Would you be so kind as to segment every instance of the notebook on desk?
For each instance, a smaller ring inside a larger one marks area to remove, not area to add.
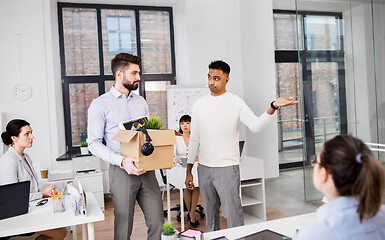
[[[21,182],[10,184],[0,186],[0,220],[28,213],[29,205],[30,181]]]

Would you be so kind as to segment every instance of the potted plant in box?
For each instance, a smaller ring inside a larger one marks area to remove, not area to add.
[[[161,238],[163,240],[176,240],[177,238],[177,234],[175,229],[172,223],[168,222],[165,222],[162,227],[162,231]]]
[[[144,120],[144,123],[147,129],[152,129],[159,130],[164,124],[164,122],[158,117],[154,114],[151,114],[151,116]]]
[[[88,143],[86,141],[82,141],[81,144],[80,151],[82,155],[84,155],[89,154],[88,147]]]

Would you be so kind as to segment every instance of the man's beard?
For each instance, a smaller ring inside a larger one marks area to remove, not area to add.
[[[129,91],[138,89],[139,84],[137,84],[133,83],[135,84],[123,83],[123,85],[128,91],[129,89]]]

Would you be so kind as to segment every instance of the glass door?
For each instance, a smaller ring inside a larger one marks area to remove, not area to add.
[[[311,159],[315,156],[325,141],[340,133],[347,133],[346,121],[345,78],[343,45],[342,16],[337,13],[326,13],[274,10],[275,40],[276,52],[275,50],[277,85],[277,96],[282,97],[294,97],[298,99],[302,98],[302,105],[288,107],[285,111],[278,111],[280,169],[306,166],[310,166]]]
[[[342,15],[333,13],[321,13],[323,14],[301,12],[303,26],[302,26],[304,38],[304,49],[300,53],[299,61],[302,68],[303,92],[303,102],[304,136],[305,148],[303,165],[304,167],[305,201],[320,200],[320,194],[314,189],[312,181],[312,169],[311,162],[320,151],[324,142],[341,133],[347,133],[346,110],[345,79],[342,19]]]

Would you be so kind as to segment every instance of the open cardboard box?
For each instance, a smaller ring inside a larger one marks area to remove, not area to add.
[[[133,157],[139,159],[139,162],[134,164],[138,168],[142,168],[147,171],[150,170],[170,168],[174,162],[174,145],[176,144],[176,140],[175,135],[181,135],[174,130],[168,129],[155,130],[147,129],[148,133],[152,140],[151,142],[154,147],[154,151],[151,155],[147,156],[143,155],[140,150],[142,145],[146,142],[146,138],[144,134],[140,131],[124,130],[120,130],[112,139],[120,142],[121,146],[121,155],[127,157]]]

